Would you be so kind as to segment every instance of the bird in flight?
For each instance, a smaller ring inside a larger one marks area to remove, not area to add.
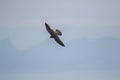
[[[58,35],[61,36],[62,34],[60,30],[56,29],[56,31],[52,30],[49,25],[45,22],[45,25],[47,30],[50,34],[51,35],[50,38],[54,38],[57,43],[64,47],[65,47],[64,43],[62,42],[58,36]]]

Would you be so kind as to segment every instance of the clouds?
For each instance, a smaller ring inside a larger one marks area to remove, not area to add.
[[[114,19],[110,18],[78,18],[80,17],[76,18],[72,17],[67,18],[63,17],[64,18],[57,18],[53,20],[50,21],[53,23],[62,24],[67,25],[67,27],[73,26],[76,27],[80,27],[78,26],[83,27],[107,27],[116,26],[114,27],[119,26],[120,26],[120,25],[119,21],[120,23],[120,19],[118,19],[112,18]]]
[[[1,36],[1,40],[2,38],[7,39],[17,48],[17,49],[22,50],[28,49],[33,47],[33,46],[37,45],[41,43],[46,39],[47,39],[47,36],[45,32],[44,33],[45,30],[41,27],[28,27],[30,28],[26,27],[9,27],[11,28],[7,28],[1,29],[4,31],[4,35]],[[7,38],[4,38],[5,37]]]
[[[82,38],[92,39],[96,39],[97,38],[109,36],[115,38],[120,39],[120,37],[118,35],[120,31],[120,27],[119,20],[115,19],[109,19],[93,18],[60,18],[62,19],[57,19],[52,22],[54,22],[58,24],[59,26],[63,26],[59,28],[63,29],[64,36],[67,36],[67,39],[70,40],[74,40]]]

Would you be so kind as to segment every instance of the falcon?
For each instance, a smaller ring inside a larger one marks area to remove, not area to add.
[[[50,38],[54,38],[55,41],[60,45],[64,47],[65,47],[64,43],[60,40],[59,36],[63,35],[62,34],[60,30],[56,29],[56,31],[55,31],[52,29],[51,29],[49,25],[45,22],[46,29],[50,34],[51,35]]]

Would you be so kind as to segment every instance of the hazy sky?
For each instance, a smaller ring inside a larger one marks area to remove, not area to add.
[[[109,36],[115,38],[120,39],[120,36],[117,34],[120,34],[120,10],[119,0],[49,0],[19,0],[0,0],[0,40],[6,39],[7,38],[17,49],[24,50],[34,46],[42,42],[47,39],[48,35],[45,30],[44,21],[48,22],[53,28],[53,29],[60,28],[64,35],[63,38],[66,42],[69,41],[78,39],[83,38],[94,39],[106,36]],[[75,35],[80,35],[78,36],[73,36]]]
[[[65,80],[69,79],[70,80],[87,80],[89,79],[94,80],[119,80],[120,70],[120,57],[119,59],[120,53],[120,24],[120,0],[0,0],[0,80],[11,80],[37,80],[41,79],[42,80]],[[67,47],[63,48],[54,42],[56,41],[48,38],[50,36],[47,32],[44,23],[47,22],[54,30],[59,28],[64,35],[60,37]],[[90,72],[86,72],[89,68]],[[18,73],[20,74],[13,74]],[[80,71],[83,70],[83,72]],[[8,73],[7,74],[2,73]]]

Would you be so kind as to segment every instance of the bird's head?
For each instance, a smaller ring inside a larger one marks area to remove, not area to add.
[[[62,34],[60,30],[56,29],[56,31],[55,31],[57,35],[60,35],[61,37]]]

